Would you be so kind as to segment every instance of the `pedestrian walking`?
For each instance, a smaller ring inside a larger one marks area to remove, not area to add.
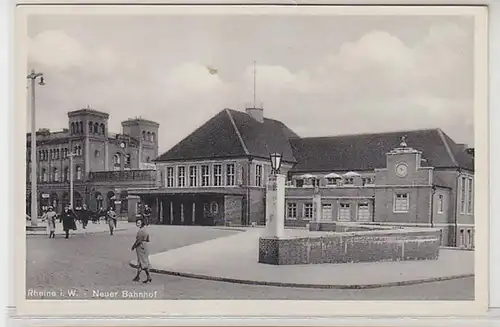
[[[111,235],[113,235],[114,229],[116,228],[117,220],[117,216],[115,212],[112,207],[109,207],[107,212],[106,217],[109,226],[110,234]]]
[[[79,218],[80,217],[83,229],[86,229],[89,219],[91,219],[92,212],[89,210],[88,209],[86,204],[84,204],[82,209],[79,214]]]
[[[145,204],[143,213],[144,219],[144,223],[147,227],[150,223],[150,219],[152,212],[149,206],[150,205]]]
[[[57,215],[52,206],[50,206],[49,205],[48,210],[44,215],[44,219],[46,219],[48,224],[49,236],[49,238],[55,238],[55,234],[56,222]]]
[[[136,235],[136,239],[130,251],[136,251],[137,259],[137,273],[133,281],[139,281],[141,271],[145,271],[147,279],[142,282],[145,283],[149,283],[152,281],[149,270],[150,266],[149,253],[148,244],[150,241],[150,236],[143,219],[139,219],[136,221],[136,225],[139,229]]]
[[[70,207],[69,205],[64,208],[64,212],[61,214],[60,221],[61,219],[63,225],[63,229],[65,232],[65,238],[68,239],[69,237],[69,231],[72,230],[76,230],[76,219],[78,218],[75,213]]]

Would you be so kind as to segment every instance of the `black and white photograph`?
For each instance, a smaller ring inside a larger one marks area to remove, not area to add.
[[[22,251],[16,254],[23,265],[23,301],[37,303],[57,300],[67,306],[85,299],[128,309],[123,299],[174,303],[179,300],[230,301],[237,308],[238,300],[294,302],[304,301],[356,303],[356,312],[363,314],[365,303],[416,303],[416,307],[438,302],[461,308],[477,303],[487,267],[477,262],[487,251],[485,166],[486,118],[485,66],[486,12],[482,7],[390,8],[385,7],[301,8],[200,8],[196,10],[169,7],[116,8],[112,6],[20,7],[18,16],[19,86],[19,145],[26,148],[19,167],[23,216],[16,215]],[[138,303],[136,311],[152,307]]]

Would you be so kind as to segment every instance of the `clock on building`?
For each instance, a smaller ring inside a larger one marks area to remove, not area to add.
[[[408,166],[405,164],[403,163],[401,163],[396,166],[396,172],[397,176],[401,177],[405,177],[407,175],[408,171]]]

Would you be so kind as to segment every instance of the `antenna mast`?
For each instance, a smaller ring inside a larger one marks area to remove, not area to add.
[[[253,105],[254,103],[253,107],[256,108],[256,61],[254,61],[253,64]]]

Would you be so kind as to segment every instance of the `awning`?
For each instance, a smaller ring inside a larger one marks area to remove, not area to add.
[[[302,179],[317,179],[318,177],[318,176],[310,174],[305,174],[298,176],[295,178]]]
[[[326,175],[325,174],[325,178],[342,178],[342,176],[338,174],[331,172],[333,173],[330,173]]]

